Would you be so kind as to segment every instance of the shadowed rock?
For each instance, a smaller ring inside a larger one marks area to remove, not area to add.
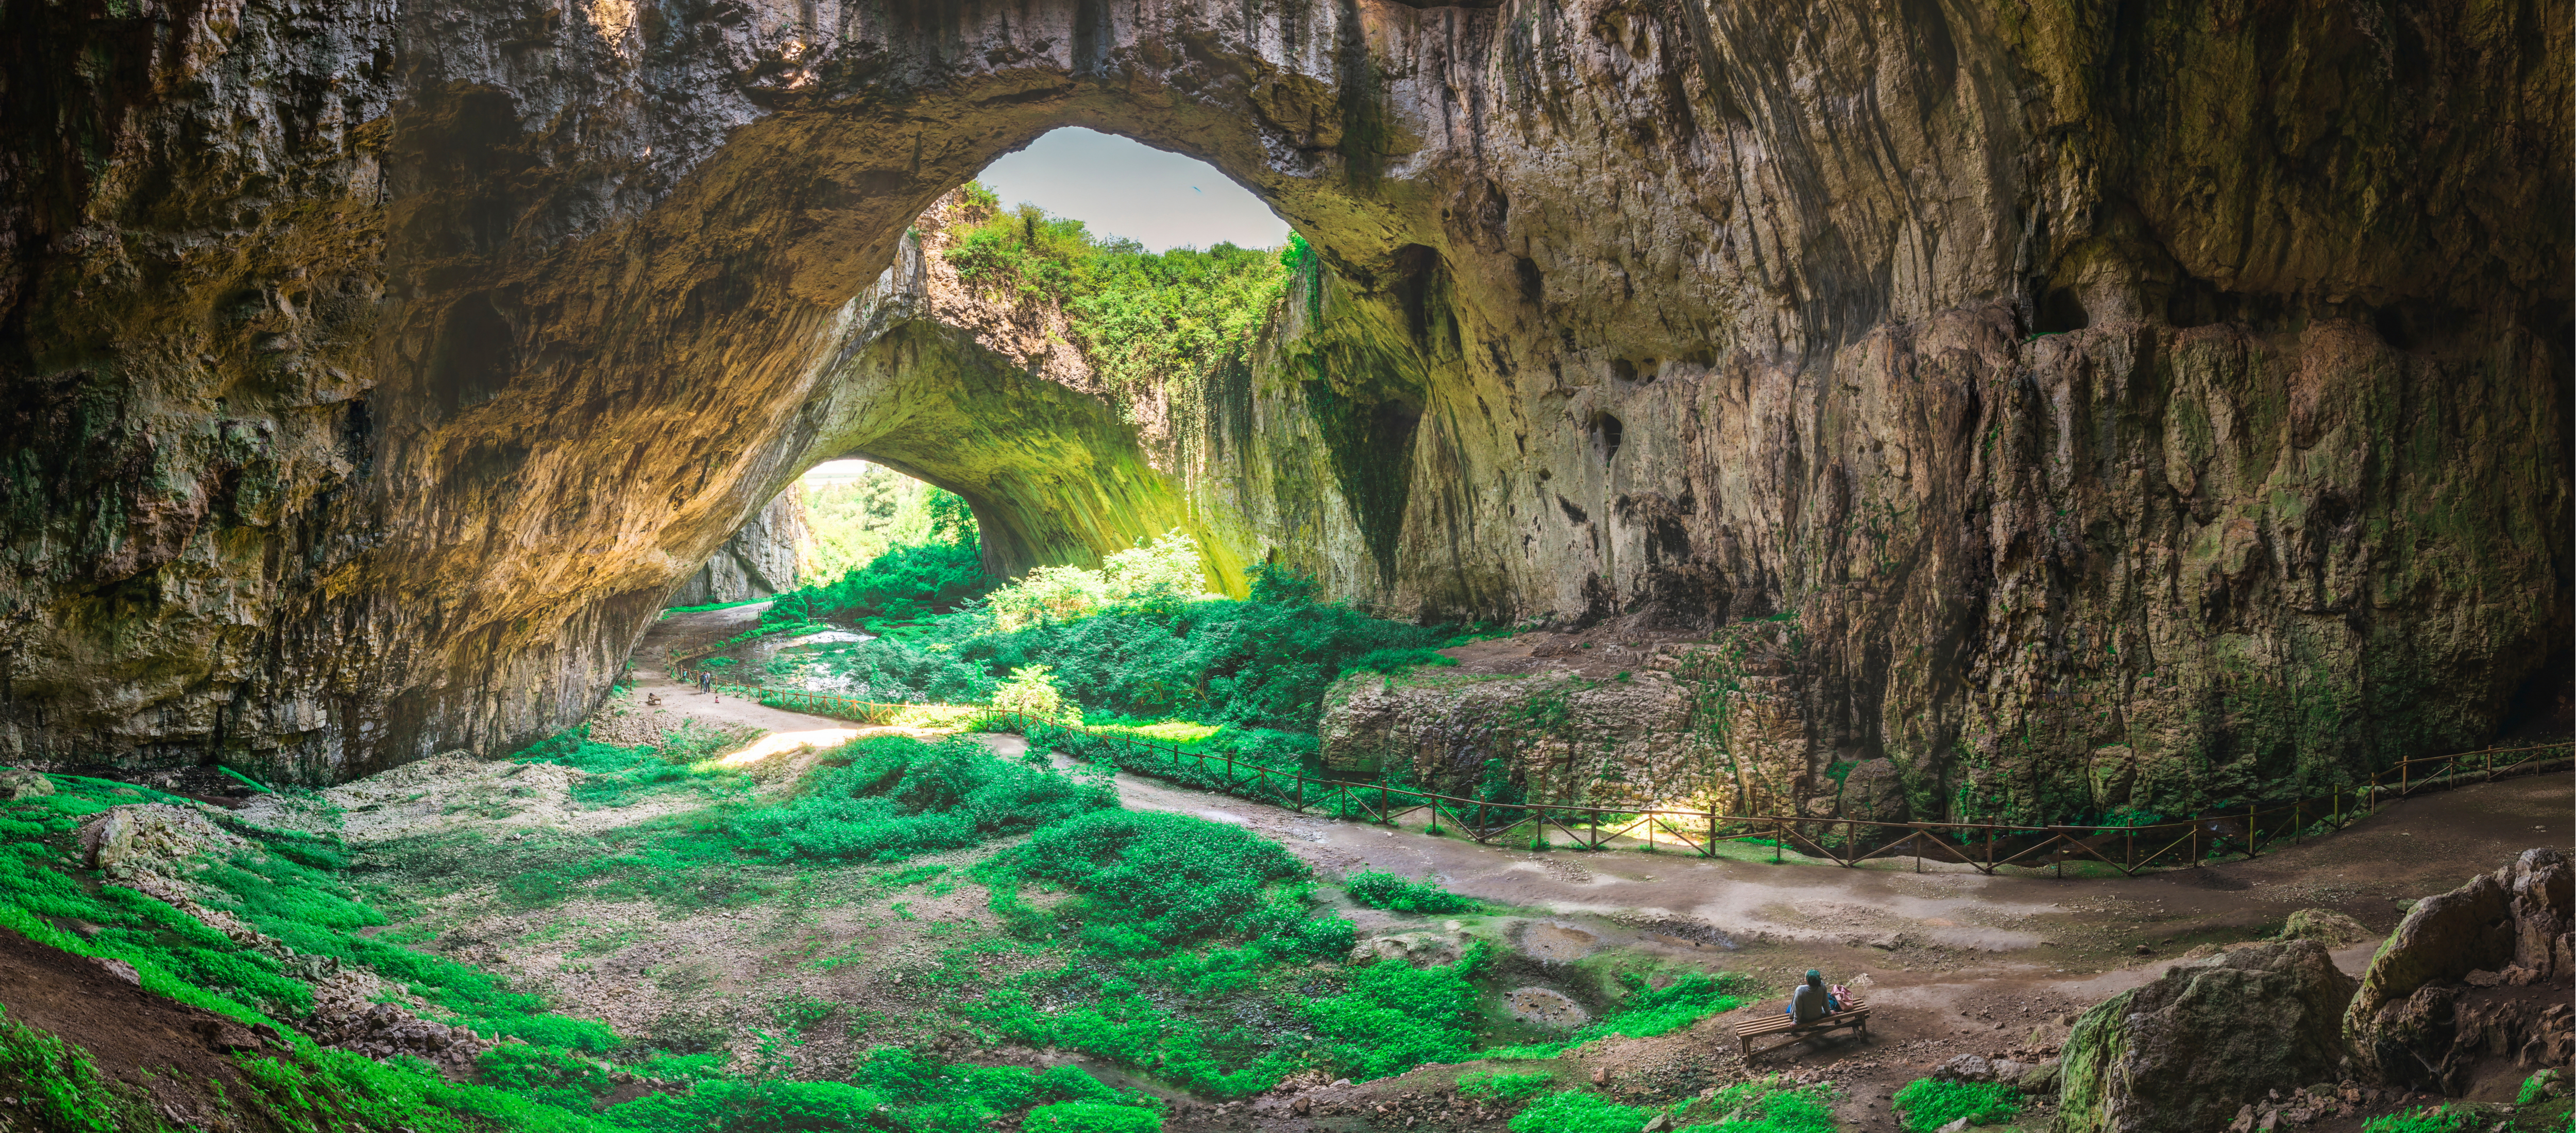
[[[2062,1051],[2060,1106],[2053,1133],[2199,1133],[2222,1128],[2240,1108],[2269,1091],[2338,1077],[2346,1053],[2339,1022],[2357,984],[2335,967],[2326,948],[2312,940],[2246,945],[2208,959],[2178,963],[2152,982],[2099,1004],[2078,1019]]]
[[[1082,561],[1185,524],[1222,580],[1275,553],[1342,596],[1403,613],[1704,630],[1779,615],[1797,647],[1777,672],[1745,672],[1740,734],[1770,746],[1751,768],[1811,814],[1834,762],[1891,759],[1903,786],[1851,799],[1847,815],[1961,799],[2033,813],[2163,810],[2488,740],[2568,638],[2569,72],[2563,5],[2421,21],[2362,5],[2264,5],[2218,20],[2190,8],[1904,4],[939,4],[566,5],[243,0],[212,17],[195,5],[33,6],[0,42],[0,760],[239,766],[273,781],[342,781],[463,746],[494,755],[585,718],[664,599],[806,466],[860,452],[972,500],[997,568]],[[1001,154],[1077,123],[1193,154],[1246,184],[1319,248],[1245,364],[1114,391],[1079,388],[960,317],[906,314],[920,211]]]
[[[2576,1056],[2576,1027],[2571,1027],[2570,990],[2576,990],[2576,934],[2571,934],[2571,909],[2576,909],[2576,875],[2565,853],[2552,847],[2527,850],[2513,864],[2416,904],[2372,959],[2344,1022],[2360,1067],[2384,1083],[2458,1095],[2468,1087],[2481,1059],[2497,1055],[2523,1071],[2566,1064]]]

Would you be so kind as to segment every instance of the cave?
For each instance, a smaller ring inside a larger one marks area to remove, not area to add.
[[[0,1009],[0,1129],[965,1130],[1089,1133],[2037,1128],[2065,1133],[2569,1127],[2576,734],[2576,241],[2567,6],[1820,3],[1602,0],[850,3],[845,0],[16,0],[0,7]],[[1192,160],[1285,231],[1174,254],[991,189],[998,165],[1075,134]],[[813,549],[819,506],[863,535]]]
[[[992,573],[1088,563],[1166,530],[1189,532],[1224,594],[1275,549],[1335,597],[1418,618],[1722,628],[1736,609],[1796,610],[1819,659],[1794,677],[1837,704],[1803,743],[1903,761],[1923,799],[1952,789],[1980,735],[2046,735],[2028,775],[2061,780],[2113,736],[2052,701],[2004,693],[2093,665],[2120,670],[2123,728],[2156,730],[2163,760],[2233,743],[2203,705],[2291,695],[2232,658],[2320,648],[2325,682],[2373,723],[2297,740],[2303,765],[2364,771],[2410,752],[2486,743],[2570,622],[2566,434],[2564,321],[2563,190],[2564,140],[2502,94],[2523,71],[2448,61],[2535,56],[2522,24],[2443,30],[2407,75],[2310,124],[2390,158],[2366,172],[2269,148],[2263,121],[2168,112],[2211,82],[2271,91],[2281,106],[2384,64],[2344,14],[2275,11],[2249,19],[2320,54],[2288,73],[2214,33],[2021,38],[1926,4],[1879,11],[1862,38],[1784,36],[1824,10],[1603,15],[1508,5],[1143,8],[1044,2],[1014,6],[467,9],[245,8],[237,25],[135,16],[168,34],[135,38],[66,13],[11,41],[8,131],[27,170],[6,192],[7,574],[0,757],[29,763],[220,761],[293,782],[335,782],[459,747],[507,749],[583,719],[656,608],[807,467],[859,454],[961,493],[981,518]],[[1224,376],[1110,387],[925,298],[919,218],[992,160],[1069,125],[1204,159],[1288,220],[1312,250],[1257,354]],[[1992,668],[1915,678],[1848,658],[1956,655],[1950,642],[2013,642],[2028,588],[2059,596],[2048,633],[2162,642],[2094,660],[2054,639]],[[2264,484],[2296,454],[2367,452],[2291,493],[2352,501],[2334,530]],[[2497,121],[2420,146],[2431,87],[2476,93]],[[2203,192],[2195,155],[2225,152],[2274,205]],[[1845,94],[1909,74],[1889,105],[1813,100],[1767,78],[1788,72]],[[2147,546],[2179,554],[2165,590],[2124,583]],[[2340,562],[2323,595],[2290,592],[2312,554]],[[2349,625],[2301,612],[2387,594]],[[2390,311],[2449,311],[2441,343]],[[2490,217],[2476,241],[2438,217]],[[2416,652],[2425,633],[2476,643]]]

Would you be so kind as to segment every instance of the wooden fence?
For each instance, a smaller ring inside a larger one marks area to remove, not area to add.
[[[1432,828],[1491,843],[1547,848],[1670,850],[1714,858],[1727,842],[1768,847],[1776,863],[1789,851],[1851,868],[1876,859],[1903,858],[1968,865],[1987,875],[2009,868],[2050,870],[2061,877],[2068,862],[2097,864],[2124,875],[2227,858],[2247,858],[2339,830],[2392,802],[2426,790],[2576,764],[2576,744],[2563,743],[2410,758],[2357,784],[2298,798],[2131,826],[1919,822],[1899,823],[1663,808],[1631,809],[1456,797],[1388,783],[1331,779],[1239,759],[1229,752],[1203,752],[989,708],[972,722],[984,730],[1020,731],[1035,741],[1080,748],[1079,756],[1109,755],[1120,769],[1284,807],[1386,825],[1421,814]],[[900,712],[925,706],[874,702],[834,693],[723,683],[720,690],[775,706],[868,723],[886,723]]]

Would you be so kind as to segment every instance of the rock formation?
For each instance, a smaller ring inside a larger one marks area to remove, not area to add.
[[[1809,792],[1832,764],[1885,762],[1917,815],[1969,794],[2027,814],[2238,795],[2284,778],[2344,778],[2400,754],[2486,743],[2534,674],[2564,675],[2569,599],[2569,25],[2565,7],[2320,6],[1502,3],[868,5],[770,0],[723,6],[142,2],[26,8],[0,39],[0,388],[0,760],[232,763],[283,780],[340,780],[459,746],[499,752],[582,718],[664,596],[807,465],[855,451],[927,476],[974,501],[1000,567],[1083,559],[1176,524],[1197,532],[1221,573],[1270,556],[1319,572],[1334,594],[1415,615],[1705,629],[1783,614],[1804,645],[1781,679]],[[915,214],[996,156],[1066,123],[1109,129],[1208,159],[1270,202],[1320,249],[1257,364],[1115,395],[1085,392],[880,302]]]
[[[666,601],[667,605],[680,606],[764,598],[797,586],[800,557],[810,539],[805,512],[798,489],[782,492],[714,552],[700,569],[680,584]]]
[[[2157,979],[2098,1004],[2078,1019],[2062,1051],[2060,1102],[2053,1133],[2197,1133],[2223,1128],[2244,1106],[2272,1092],[2339,1078],[2347,1054],[2339,1024],[2356,982],[2336,968],[2326,948],[2311,940],[2239,946],[2217,956],[2177,963]]]
[[[2358,1063],[2384,1083],[2460,1095],[2485,1058],[2504,1060],[2518,1076],[2543,1067],[2564,1067],[2576,1058],[2576,1022],[2569,1002],[2576,986],[2576,869],[2556,848],[2529,849],[2510,865],[2415,905],[2375,955],[2344,1020]]]

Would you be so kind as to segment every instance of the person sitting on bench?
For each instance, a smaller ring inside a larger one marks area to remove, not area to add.
[[[1786,1013],[1800,1026],[1817,1022],[1841,1010],[1841,1002],[1826,987],[1819,971],[1811,969],[1805,975],[1805,981],[1794,990]]]

